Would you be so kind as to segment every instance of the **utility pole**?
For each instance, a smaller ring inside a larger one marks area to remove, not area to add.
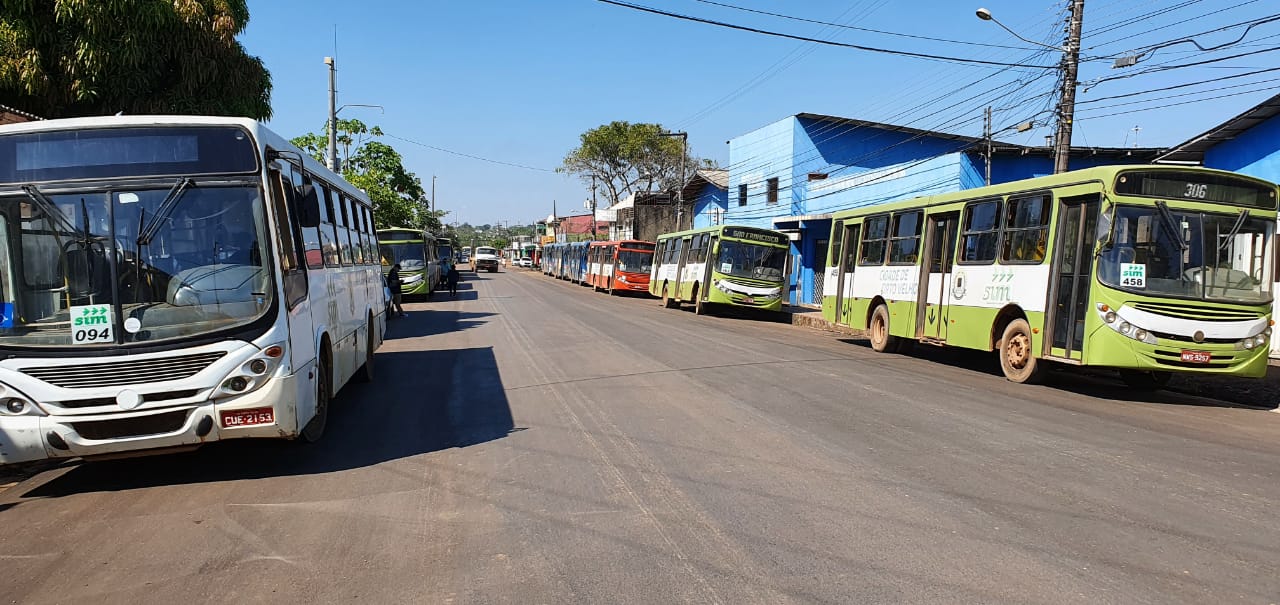
[[[430,200],[432,216],[435,216],[436,201],[435,200],[435,187],[436,177],[434,174],[432,177],[432,181],[431,196]]]
[[[1062,71],[1063,75],[1061,96],[1059,106],[1057,132],[1054,140],[1055,148],[1055,174],[1066,172],[1068,168],[1068,162],[1071,144],[1081,36],[1084,4],[1084,0],[1071,0],[1071,8],[1068,27],[1068,36],[1064,52]]]
[[[598,238],[598,227],[596,218],[597,214],[596,183],[596,177],[593,173],[592,178],[591,200],[592,224],[592,241],[596,241]]]
[[[687,132],[667,132],[659,133],[659,136],[666,137],[680,137],[682,141],[682,151],[680,159],[680,180],[677,192],[677,201],[676,226],[677,230],[683,230],[682,224],[683,210],[683,190],[685,183],[685,172],[687,153]]]
[[[986,145],[985,180],[986,185],[991,185],[992,142],[992,106],[987,106],[984,113],[984,137]]]
[[[338,172],[338,163],[336,155],[337,151],[337,136],[336,77],[335,61],[333,57],[325,57],[324,61],[329,68],[329,117],[328,140],[328,153],[329,167],[334,173]]]

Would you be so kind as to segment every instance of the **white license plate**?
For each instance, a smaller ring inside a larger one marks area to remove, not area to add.
[[[1189,363],[1206,364],[1211,362],[1211,353],[1203,351],[1183,350],[1181,353],[1181,361]]]
[[[744,303],[749,304],[754,304],[755,301],[753,297],[748,296],[743,299]]]

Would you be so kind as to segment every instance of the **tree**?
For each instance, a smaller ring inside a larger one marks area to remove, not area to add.
[[[374,204],[375,227],[380,228],[399,227],[422,228],[440,234],[443,230],[442,219],[448,211],[439,210],[432,212],[421,181],[415,174],[404,167],[402,156],[391,146],[376,139],[383,134],[377,126],[370,127],[359,120],[338,120],[339,160],[342,176],[353,185],[366,193]],[[324,160],[328,144],[328,124],[321,133],[311,133],[294,138],[291,142],[320,161]]]
[[[598,205],[605,207],[633,193],[669,190],[680,185],[681,165],[683,160],[685,177],[691,176],[704,162],[689,156],[678,138],[660,136],[665,131],[660,124],[632,123],[624,121],[615,121],[587,131],[580,136],[581,145],[567,154],[558,171],[578,176],[584,183],[599,187],[608,197]]]
[[[48,118],[101,115],[162,113],[242,116],[260,119],[270,118],[271,77],[260,58],[249,55],[235,37],[243,31],[250,17],[245,0],[4,0],[0,18],[0,102]]]

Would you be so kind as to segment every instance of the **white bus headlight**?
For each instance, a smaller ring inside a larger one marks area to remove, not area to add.
[[[259,353],[236,368],[223,379],[213,395],[213,398],[240,395],[258,389],[270,379],[272,374],[279,366],[283,358],[285,350],[283,343],[264,347]]]
[[[0,385],[0,416],[43,416],[47,415],[43,410],[27,397],[13,389]]]

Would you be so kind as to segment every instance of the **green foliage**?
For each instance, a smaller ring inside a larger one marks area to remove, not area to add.
[[[348,182],[367,193],[374,205],[375,226],[379,228],[400,227],[423,228],[439,235],[445,230],[441,220],[448,212],[439,210],[432,213],[421,181],[415,174],[404,167],[402,156],[391,146],[376,139],[383,134],[377,126],[371,127],[358,120],[338,120],[337,136],[341,174]],[[311,133],[291,139],[294,145],[323,162],[328,148],[328,123],[321,134]]]
[[[0,102],[48,118],[116,114],[189,114],[243,116],[259,119],[270,118],[271,78],[260,58],[249,55],[235,37],[244,30],[249,18],[246,0],[0,0]]]
[[[668,190],[680,185],[682,161],[686,179],[703,163],[687,154],[680,138],[660,136],[665,131],[660,124],[634,123],[616,121],[589,130],[580,136],[580,146],[568,152],[558,171],[578,176],[587,184],[599,187],[607,197],[598,203],[603,208],[633,193]]]

